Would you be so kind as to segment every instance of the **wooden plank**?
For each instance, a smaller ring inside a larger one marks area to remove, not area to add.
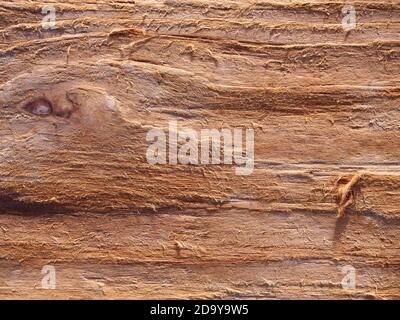
[[[399,143],[400,4],[390,1],[350,1],[356,10],[357,28],[348,32],[342,29],[343,3],[319,1],[153,1],[53,1],[57,29],[43,30],[41,6],[29,1],[2,1],[0,12],[0,298],[263,298],[396,299],[400,298],[399,211],[400,184]],[[180,132],[187,127],[200,134],[204,129],[254,129],[254,166],[248,176],[237,175],[238,164],[150,164],[145,155],[151,143],[145,139],[150,130],[159,129],[170,135],[171,121],[175,121]],[[58,276],[56,290],[42,289],[42,267],[46,265],[54,266]],[[357,278],[355,289],[342,288],[343,266],[354,266]]]

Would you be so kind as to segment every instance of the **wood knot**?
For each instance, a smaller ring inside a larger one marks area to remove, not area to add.
[[[355,203],[356,197],[359,190],[359,184],[363,176],[360,172],[350,177],[346,177],[342,176],[337,179],[334,186],[333,191],[334,196],[338,205],[338,218],[342,217],[345,213],[346,208],[347,208]]]
[[[23,108],[27,111],[37,116],[46,117],[51,115],[64,118],[69,118],[74,110],[72,106],[64,101],[61,97],[56,96],[58,95],[53,94],[51,99],[46,98],[42,97],[37,98],[26,103]]]
[[[46,99],[44,98],[40,98],[26,104],[24,109],[31,113],[40,116],[47,116],[52,114],[53,110],[52,104]]]

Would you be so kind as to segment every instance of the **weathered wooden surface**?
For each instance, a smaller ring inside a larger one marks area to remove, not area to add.
[[[0,298],[232,298],[400,298],[400,161],[400,4],[395,1],[347,1],[357,9],[357,29],[347,33],[341,26],[343,3],[334,1],[154,1],[52,1],[57,13],[57,30],[42,30],[41,2],[16,0],[0,2]],[[146,160],[146,133],[152,128],[166,128],[169,120],[177,120],[180,127],[201,128],[255,128],[255,169],[250,176],[235,176],[234,166],[224,165],[149,165]],[[38,116],[25,109],[27,103],[44,97],[53,104],[53,114],[47,117]],[[43,265],[54,265],[57,272],[57,288],[49,291],[41,288]],[[351,265],[357,270],[357,288],[344,290],[341,285],[343,265]]]

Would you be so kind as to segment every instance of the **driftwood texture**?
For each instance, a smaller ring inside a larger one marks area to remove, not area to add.
[[[79,0],[51,1],[56,10],[57,30],[42,29],[41,1],[2,1],[0,10],[0,298],[238,298],[389,299],[400,298],[400,162],[400,59],[400,4],[396,1],[348,1],[357,11],[357,29],[347,32],[341,27],[343,2],[312,0],[251,1],[193,0],[83,1]],[[236,176],[232,165],[149,165],[146,160],[146,133],[152,128],[167,128],[169,120],[176,120],[181,128],[253,128],[255,132],[255,169],[250,176]],[[57,288],[51,291],[41,287],[43,265],[54,265],[57,273]],[[345,264],[356,268],[356,289],[343,289],[341,283]],[[33,102],[45,98],[54,108],[50,117],[29,112]]]

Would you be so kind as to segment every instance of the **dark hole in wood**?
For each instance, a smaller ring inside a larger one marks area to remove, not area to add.
[[[25,109],[31,113],[40,116],[47,116],[52,114],[53,110],[52,104],[46,99],[44,98],[40,98],[26,104]]]

